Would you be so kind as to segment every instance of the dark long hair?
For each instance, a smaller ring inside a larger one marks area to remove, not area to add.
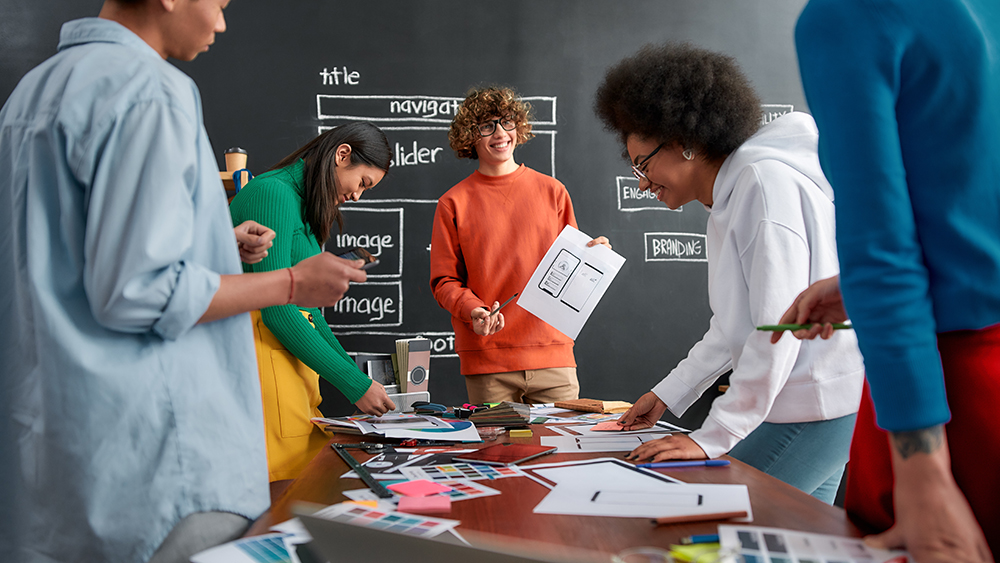
[[[390,166],[392,153],[384,133],[370,122],[352,122],[324,132],[277,163],[270,170],[280,169],[292,165],[300,159],[304,161],[305,202],[302,212],[303,220],[309,225],[321,245],[327,240],[334,222],[343,230],[344,220],[336,202],[335,157],[337,148],[343,144],[351,146],[351,166],[362,164],[380,169],[387,174]]]

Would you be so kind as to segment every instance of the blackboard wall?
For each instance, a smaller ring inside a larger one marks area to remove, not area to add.
[[[228,29],[206,55],[178,66],[195,79],[202,92],[207,128],[223,169],[222,150],[237,145],[249,151],[249,169],[258,174],[319,132],[352,119],[369,119],[384,127],[398,161],[384,181],[360,202],[345,207],[346,233],[331,238],[328,250],[358,242],[381,254],[381,265],[370,272],[371,283],[353,288],[345,301],[325,314],[347,350],[359,353],[389,353],[396,338],[424,335],[433,342],[430,386],[433,400],[450,404],[463,403],[466,394],[453,347],[449,315],[437,306],[429,290],[429,245],[435,199],[475,169],[475,161],[458,161],[447,145],[447,128],[456,105],[470,87],[497,83],[514,86],[536,108],[535,138],[516,152],[517,160],[560,179],[571,193],[581,231],[591,235],[606,235],[627,262],[576,341],[582,397],[632,401],[646,391],[673,367],[708,328],[707,269],[704,252],[705,210],[696,202],[676,213],[634,191],[636,185],[615,138],[603,130],[592,112],[593,94],[607,67],[649,42],[686,41],[734,56],[762,95],[764,121],[791,108],[805,109],[793,44],[793,27],[805,0],[529,0],[501,2],[388,0],[367,2],[234,0],[226,11]],[[66,20],[98,14],[100,0],[0,0],[0,96],[5,100],[23,74],[55,51],[59,26]],[[327,387],[324,411],[339,414],[350,407],[338,393]],[[699,426],[710,397],[705,398],[680,422]]]

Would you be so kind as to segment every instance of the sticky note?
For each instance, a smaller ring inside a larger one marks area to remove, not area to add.
[[[509,437],[531,437],[533,432],[529,429],[513,429],[509,431]]]
[[[378,501],[372,500],[364,500],[360,501],[346,501],[345,504],[349,503],[375,509],[378,508]]]
[[[451,488],[429,480],[423,479],[418,480],[408,481],[394,484],[387,486],[388,489],[405,496],[416,497],[422,497],[452,490]]]
[[[431,496],[416,497],[406,496],[400,498],[397,508],[399,512],[430,514],[451,513],[451,500],[450,496],[444,495],[433,495]]]
[[[591,431],[622,431],[624,427],[618,424],[617,421],[607,421],[598,424],[593,427]]]

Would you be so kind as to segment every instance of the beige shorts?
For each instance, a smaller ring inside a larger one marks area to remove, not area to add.
[[[501,402],[505,401],[538,404],[579,398],[579,386],[576,368],[564,367],[465,376],[469,402],[475,404]]]

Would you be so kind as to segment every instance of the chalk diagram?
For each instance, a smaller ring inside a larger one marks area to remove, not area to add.
[[[580,258],[566,249],[562,249],[550,265],[539,283],[539,289],[550,295],[577,312],[581,312],[598,285],[604,274],[589,263],[582,262]]]
[[[433,331],[404,329],[404,325],[419,321],[412,313],[420,308],[412,298],[404,305],[404,286],[410,283],[404,270],[404,231],[415,232],[413,214],[415,208],[436,205],[437,199],[401,198],[364,198],[363,206],[347,205],[342,210],[346,212],[368,213],[364,224],[375,225],[360,233],[346,233],[337,238],[337,247],[363,246],[362,241],[391,241],[382,265],[369,275],[368,281],[355,285],[348,296],[335,306],[323,310],[331,312],[327,323],[339,336],[362,337],[359,347],[376,349],[381,339],[421,336],[431,339],[433,357],[454,357],[454,333],[449,330]],[[419,169],[429,171],[420,175],[420,181],[434,183],[434,170],[448,163],[447,136],[451,122],[465,97],[396,94],[388,95],[346,95],[321,93],[314,96],[318,135],[344,122],[369,121],[376,123],[391,139],[392,163],[396,174]],[[538,147],[535,169],[555,177],[557,97],[552,96],[524,96],[524,100],[532,103],[536,118],[531,122],[534,134],[541,139],[532,146]],[[404,229],[404,216],[412,215]],[[418,227],[430,233],[431,225]],[[380,216],[398,217],[398,225],[387,217]],[[346,68],[341,75],[348,81]],[[427,215],[420,209],[418,216]],[[349,353],[379,353],[358,351]]]

